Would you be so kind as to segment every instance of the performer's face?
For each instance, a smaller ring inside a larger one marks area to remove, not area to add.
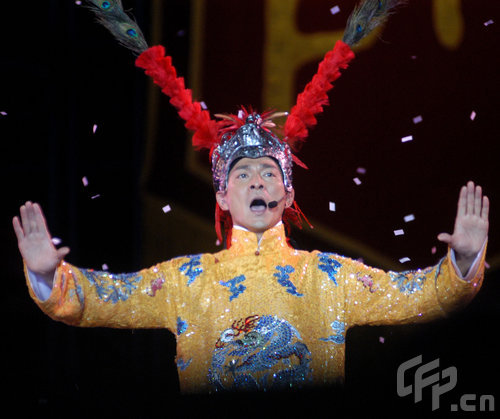
[[[243,158],[236,163],[229,173],[226,192],[217,192],[216,198],[221,209],[230,212],[234,225],[238,225],[259,234],[272,227],[280,221],[284,210],[293,204],[294,196],[293,189],[287,193],[284,186],[281,170],[276,161],[268,157],[255,158],[257,159]],[[273,208],[268,208],[267,204],[272,201],[278,201],[278,205]]]

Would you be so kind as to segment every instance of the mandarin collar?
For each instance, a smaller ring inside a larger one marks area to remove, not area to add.
[[[238,228],[233,228],[232,231],[231,246],[229,250],[240,254],[257,253],[261,254],[276,251],[281,248],[285,248],[289,247],[287,242],[283,223],[279,223],[279,224],[265,231],[262,236],[259,242],[255,233],[250,231]]]

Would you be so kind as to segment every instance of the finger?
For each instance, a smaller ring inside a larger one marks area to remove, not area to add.
[[[51,236],[48,230],[46,220],[44,216],[40,206],[39,205],[35,203],[33,206],[34,210],[34,214],[38,231],[45,234],[50,240]]]
[[[445,243],[450,244],[452,241],[452,237],[450,234],[446,233],[440,233],[437,237],[438,240]]]
[[[21,242],[24,238],[24,232],[21,225],[18,217],[16,216],[15,216],[12,221],[13,222],[13,226],[18,242]]]
[[[478,216],[482,215],[481,214],[482,198],[482,190],[481,186],[477,185],[475,189],[474,206],[474,214]]]
[[[38,227],[36,222],[36,218],[33,204],[30,202],[26,205],[28,220],[30,228],[30,233],[34,233],[38,232]]]
[[[484,196],[483,199],[482,205],[481,218],[486,221],[488,220],[489,214],[489,206],[490,206],[489,202],[489,198],[486,196]]]
[[[467,186],[462,186],[459,196],[458,205],[457,216],[462,216],[466,214],[467,191]]]
[[[27,204],[21,206],[20,209],[20,214],[22,226],[25,236],[26,234],[27,236],[30,232],[30,224],[28,219],[28,215],[26,205],[29,203],[25,203]]]
[[[467,195],[466,210],[466,214],[472,214],[474,210],[474,183],[470,180],[467,185]]]

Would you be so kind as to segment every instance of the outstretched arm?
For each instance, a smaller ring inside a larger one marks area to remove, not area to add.
[[[489,201],[487,196],[483,196],[481,186],[475,184],[470,180],[467,185],[462,187],[459,196],[457,214],[453,234],[442,233],[437,236],[439,240],[446,243],[455,251],[457,264],[463,276],[466,275],[478,253],[481,249],[488,235],[488,227]]]
[[[51,236],[47,228],[45,218],[39,204],[28,202],[20,208],[20,219],[16,215],[13,219],[13,225],[18,242],[18,246],[25,263],[28,269],[44,280],[51,287],[56,269],[61,260],[70,252],[68,247],[56,249],[52,242]]]

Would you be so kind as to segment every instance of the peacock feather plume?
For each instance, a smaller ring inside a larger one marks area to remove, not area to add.
[[[355,7],[347,22],[343,38],[343,42],[352,47],[379,25],[383,24],[396,7],[407,2],[404,0],[364,0]]]
[[[123,8],[121,0],[86,0],[88,6],[95,14],[99,23],[106,27],[118,41],[122,45],[135,53],[139,55],[149,47],[137,23],[126,14]]]

